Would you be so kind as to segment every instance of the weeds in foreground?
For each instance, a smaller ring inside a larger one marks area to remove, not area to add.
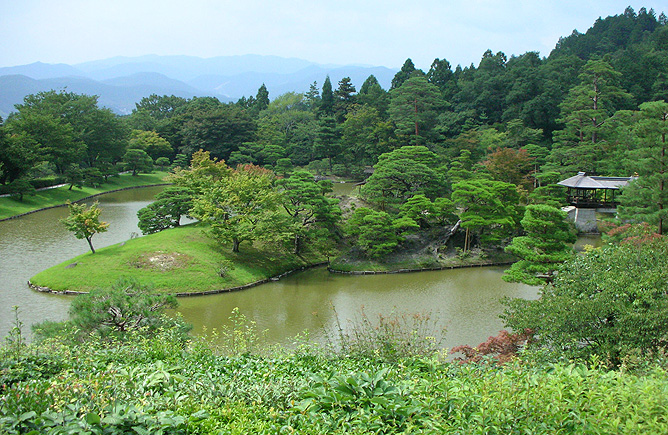
[[[8,345],[0,349],[0,434],[150,434],[291,433],[313,434],[332,433],[623,433],[627,434],[668,433],[666,371],[654,364],[640,376],[626,370],[608,371],[601,363],[537,363],[518,358],[500,367],[492,364],[453,364],[434,358],[434,345],[421,345],[426,354],[416,356],[415,344],[403,350],[401,342],[436,331],[438,323],[427,315],[394,314],[371,319],[362,311],[345,329],[339,324],[338,336],[344,341],[335,352],[312,345],[304,338],[297,351],[255,356],[258,337],[252,322],[236,312],[237,320],[230,329],[229,355],[222,355],[201,338],[184,344],[180,330],[161,328],[150,336],[133,329],[125,340],[106,340],[92,334],[86,343],[59,342],[57,337],[23,346],[20,356],[14,358]],[[390,336],[398,343],[389,346]]]
[[[256,322],[247,318],[244,314],[240,313],[239,308],[235,306],[228,320],[232,321],[232,326],[223,326],[218,334],[222,339],[220,349],[222,353],[232,356],[247,355],[260,352],[262,340],[267,331],[258,331]]]
[[[16,358],[19,357],[26,344],[23,335],[23,323],[20,319],[19,315],[20,311],[18,306],[13,306],[12,309],[14,316],[12,323],[12,327],[5,339],[9,353]]]
[[[344,355],[375,359],[390,362],[395,362],[403,358],[421,357],[430,357],[438,354],[443,351],[442,342],[445,335],[445,328],[440,326],[438,321],[432,318],[431,313],[393,313],[386,315],[379,314],[375,319],[368,316],[363,306],[355,319],[348,319],[344,326],[339,316],[333,306],[336,320],[336,330],[328,333],[330,344],[335,351]]]

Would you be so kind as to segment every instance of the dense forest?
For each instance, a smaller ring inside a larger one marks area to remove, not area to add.
[[[666,117],[665,101],[668,97],[668,28],[665,14],[628,8],[620,15],[600,19],[586,32],[563,37],[546,59],[533,52],[508,57],[503,53],[484,52],[478,66],[452,67],[446,59],[435,59],[428,71],[421,71],[408,58],[386,91],[372,75],[358,88],[346,77],[335,85],[327,78],[304,94],[288,93],[272,98],[263,84],[254,95],[226,105],[211,97],[191,98],[151,95],[140,100],[131,115],[120,117],[97,105],[97,97],[53,91],[29,95],[3,123],[0,133],[0,189],[20,197],[43,185],[66,181],[72,186],[101,183],[120,170],[147,171],[154,166],[187,168],[193,155],[201,149],[214,161],[223,161],[231,168],[252,165],[272,171],[280,178],[302,169],[315,174],[367,181],[360,193],[367,206],[357,210],[357,221],[374,221],[376,226],[395,225],[397,235],[373,233],[372,241],[390,238],[388,248],[366,254],[380,256],[392,250],[406,230],[457,217],[479,245],[506,239],[518,229],[524,206],[534,204],[563,205],[563,193],[552,184],[582,171],[592,175],[642,176],[627,196],[626,213],[659,225],[662,234],[664,195],[662,180],[665,157],[656,141]],[[418,219],[419,208],[430,210],[430,219]],[[491,204],[502,198],[502,207]],[[648,192],[662,199],[649,199]]]

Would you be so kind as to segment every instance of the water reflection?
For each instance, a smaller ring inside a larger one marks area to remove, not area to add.
[[[498,316],[503,310],[499,300],[505,296],[531,299],[537,297],[537,288],[523,285],[506,283],[501,278],[502,268],[481,268],[401,274],[356,276],[330,274],[323,268],[296,274],[275,282],[241,292],[185,299],[180,300],[179,310],[187,321],[193,324],[195,333],[224,325],[231,326],[228,318],[233,308],[238,307],[243,314],[257,322],[258,330],[266,330],[266,342],[289,344],[291,338],[307,329],[315,340],[323,340],[325,330],[336,330],[336,314],[343,322],[342,326],[349,326],[345,320],[359,317],[362,307],[367,315],[375,318],[377,314],[404,313],[429,313],[447,328],[444,344],[449,347],[460,344],[476,345],[502,329],[502,323]]]
[[[258,324],[258,329],[267,330],[267,342],[288,344],[291,338],[307,329],[315,339],[323,340],[325,328],[334,329],[336,324],[335,309],[340,319],[355,318],[363,306],[369,316],[399,312],[431,312],[447,329],[445,343],[448,347],[460,344],[476,345],[503,327],[498,317],[502,310],[499,299],[504,296],[534,298],[537,294],[537,288],[501,281],[501,268],[477,268],[447,271],[367,276],[334,275],[321,268],[293,275],[271,283],[240,292],[180,299],[180,311],[188,322],[194,323],[195,333],[229,324],[228,318],[235,307]],[[19,305],[22,311],[21,320],[28,326],[41,320],[65,320],[72,297],[36,293],[28,289],[26,281],[40,271],[88,251],[87,243],[72,236],[58,221],[69,213],[64,207],[37,213],[13,220],[0,222],[0,336],[11,329],[12,305]],[[93,243],[99,248],[127,240],[133,234],[138,234],[136,212],[149,203],[162,187],[118,192],[98,197],[102,210],[101,220],[110,222],[109,232],[94,236]],[[339,188],[350,191],[352,185],[338,184]]]
[[[26,332],[32,324],[46,320],[62,320],[66,318],[71,298],[62,296],[37,293],[27,288],[27,281],[40,271],[88,251],[87,241],[77,239],[58,221],[68,215],[68,207],[59,207],[24,216],[17,219],[0,222],[0,336],[5,335],[11,327],[12,315],[12,306],[19,305]],[[151,202],[156,194],[164,187],[153,187],[115,192],[97,197],[102,211],[100,219],[110,223],[109,231],[93,236],[93,244],[97,249],[127,240],[134,234],[140,234],[137,224],[136,212]]]

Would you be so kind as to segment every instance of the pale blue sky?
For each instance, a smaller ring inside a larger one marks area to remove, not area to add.
[[[117,56],[137,56],[147,54],[209,56],[252,54],[296,57],[320,63],[381,65],[398,69],[409,56],[419,68],[428,69],[434,58],[447,58],[453,66],[477,64],[486,49],[517,55],[530,51],[538,51],[546,57],[560,36],[567,36],[575,29],[585,32],[598,17],[621,14],[629,4],[637,11],[643,6],[668,13],[667,1],[593,0],[382,0],[295,0],[289,1],[227,0],[0,0],[0,66],[12,66],[40,61],[50,63],[75,63]]]

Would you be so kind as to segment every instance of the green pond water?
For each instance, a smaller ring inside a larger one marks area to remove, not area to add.
[[[287,276],[280,280],[239,292],[179,299],[180,305],[178,310],[189,323],[194,324],[193,333],[198,334],[230,325],[229,316],[235,307],[248,318],[256,322],[258,331],[266,331],[263,340],[268,343],[291,344],[294,336],[308,330],[311,338],[322,342],[327,340],[327,331],[334,332],[339,324],[345,329],[350,326],[349,320],[359,319],[362,312],[373,320],[379,315],[429,313],[436,326],[446,328],[444,343],[447,348],[461,344],[477,345],[503,328],[498,316],[503,309],[499,301],[504,296],[537,298],[538,288],[524,285],[506,283],[501,278],[503,268],[476,268],[403,274],[356,276],[331,274],[321,267]],[[26,332],[31,324],[46,320],[66,319],[71,297],[38,293],[28,289],[26,282],[37,272],[86,252],[88,248],[85,240],[78,240],[57,221],[67,215],[67,208],[63,207],[35,213],[21,218],[0,222],[0,335],[5,335],[12,326],[12,306],[19,305]],[[93,238],[94,245],[98,248],[121,242],[139,234],[136,211],[147,205],[162,188],[158,187],[116,192],[99,197],[103,220],[111,223],[109,231]],[[335,195],[350,191],[352,184],[335,185]]]

